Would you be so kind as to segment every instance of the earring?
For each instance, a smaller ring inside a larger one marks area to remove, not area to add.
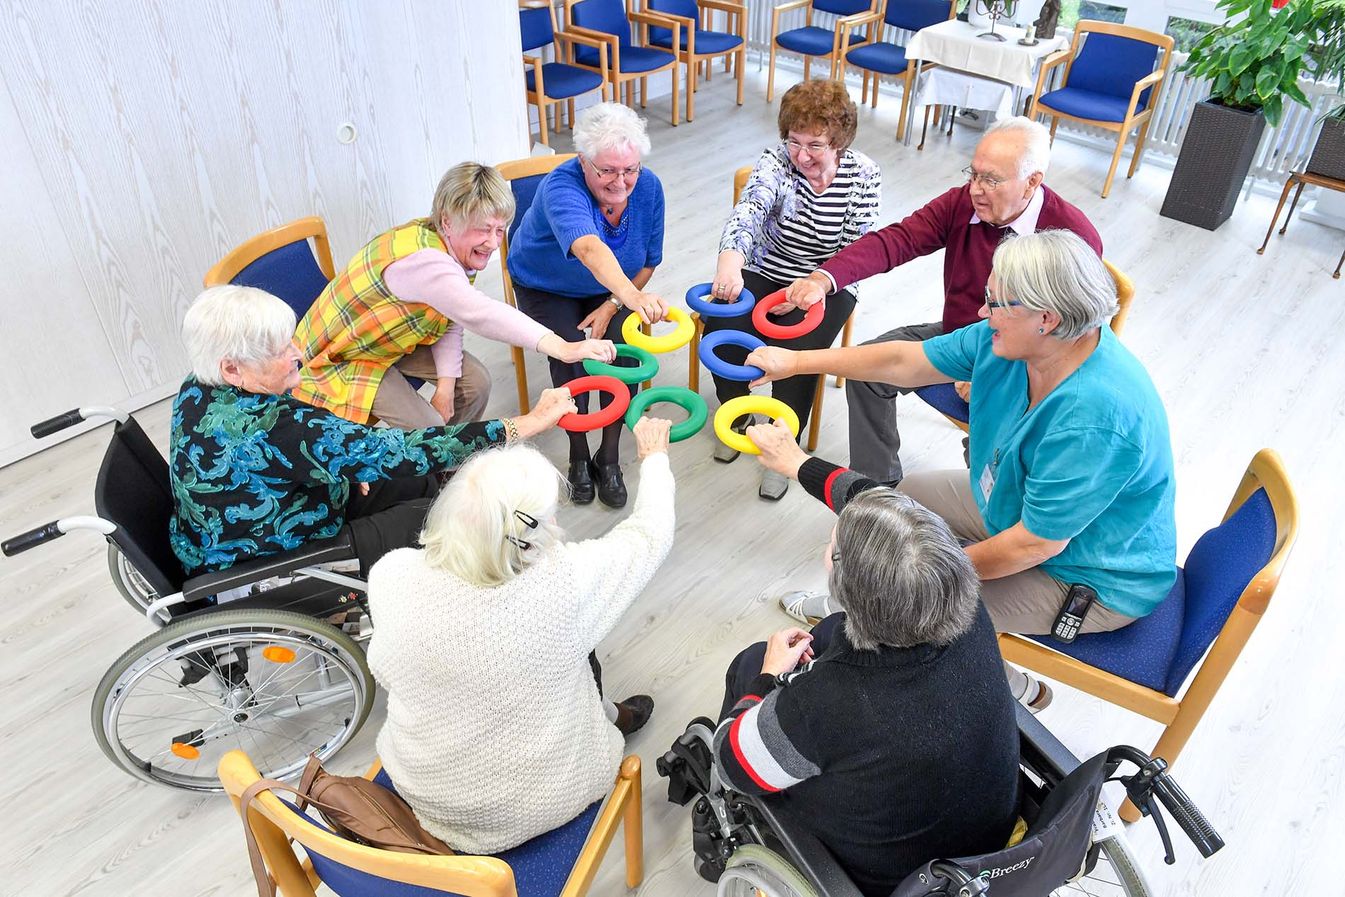
[[[1045,331],[1043,326],[1038,328],[1038,333],[1042,335],[1044,335]]]

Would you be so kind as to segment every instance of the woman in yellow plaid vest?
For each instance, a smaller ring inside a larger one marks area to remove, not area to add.
[[[467,161],[449,169],[436,188],[431,217],[413,220],[383,233],[364,246],[325,289],[299,323],[295,337],[305,360],[295,397],[359,424],[379,419],[394,427],[414,429],[479,419],[489,398],[490,376],[482,363],[462,349],[463,330],[535,351],[572,364],[589,358],[610,362],[616,355],[611,340],[567,342],[523,313],[476,290],[471,282],[497,249],[514,212],[514,199],[508,184],[494,168]],[[429,402],[419,396],[408,377],[434,382],[436,390]]]

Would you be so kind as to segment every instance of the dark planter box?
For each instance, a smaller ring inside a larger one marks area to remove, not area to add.
[[[1345,120],[1333,118],[1326,118],[1323,123],[1306,168],[1306,172],[1345,181]]]
[[[1265,127],[1265,119],[1262,111],[1246,112],[1206,100],[1195,105],[1160,214],[1164,216],[1211,230],[1216,229],[1230,217],[1246,178]]]

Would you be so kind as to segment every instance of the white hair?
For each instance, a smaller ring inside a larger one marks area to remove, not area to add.
[[[1073,340],[1104,325],[1118,308],[1115,282],[1096,252],[1077,234],[1063,229],[1049,229],[1031,234],[1011,237],[1003,241],[994,252],[992,265],[1001,295],[1019,301],[1024,309],[1054,312],[1062,320],[1050,335],[1062,340]]]
[[[651,146],[644,120],[628,107],[617,103],[605,102],[591,106],[580,113],[574,125],[573,144],[579,153],[591,159],[605,150],[620,149],[631,147],[637,149],[642,157],[650,152]]]
[[[184,318],[182,336],[194,376],[203,384],[213,386],[225,385],[220,370],[222,362],[228,360],[253,366],[273,358],[285,350],[294,339],[296,320],[295,312],[278,297],[257,288],[229,285],[207,288],[194,301]]]
[[[474,455],[455,474],[429,510],[420,537],[428,565],[444,569],[473,586],[497,586],[512,579],[560,538],[561,533],[554,521],[563,482],[560,472],[536,449],[526,444],[492,449]]]
[[[1016,136],[1019,140],[1020,152],[1018,158],[1018,178],[1027,178],[1038,171],[1044,176],[1049,166],[1051,145],[1050,133],[1047,127],[1024,116],[1015,116],[996,121],[986,132],[984,139],[996,133]]]

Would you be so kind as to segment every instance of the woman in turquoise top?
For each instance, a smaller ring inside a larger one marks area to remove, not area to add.
[[[996,251],[980,322],[922,343],[895,343],[798,353],[775,348],[757,350],[747,361],[767,370],[767,380],[803,373],[825,373],[911,386],[970,380],[970,471],[935,471],[908,476],[898,488],[943,516],[961,539],[982,580],[982,596],[998,631],[1037,634],[1049,632],[1071,583],[1084,583],[1100,596],[1085,618],[1081,632],[1111,631],[1153,611],[1166,596],[1176,578],[1173,462],[1165,409],[1144,367],[1104,325],[1117,309],[1114,283],[1097,255],[1075,234],[1050,230],[1008,239]],[[797,479],[835,509],[867,484],[861,476],[791,450],[772,426],[747,431],[763,447],[762,463]],[[1037,710],[1049,702],[1049,690],[1020,673],[1010,672],[1016,695]],[[791,613],[825,617],[826,595],[791,599]]]

